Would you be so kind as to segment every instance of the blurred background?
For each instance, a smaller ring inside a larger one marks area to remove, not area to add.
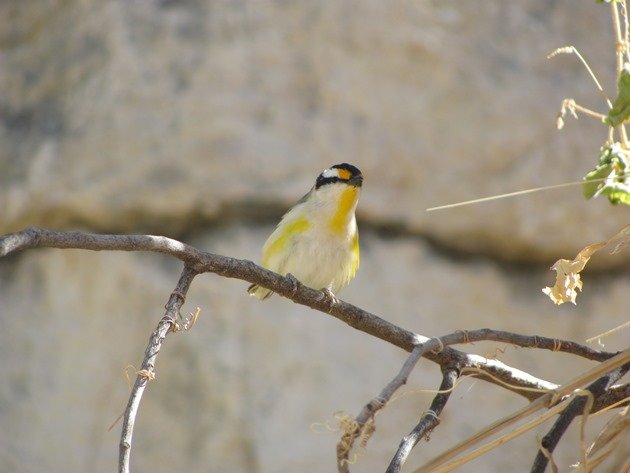
[[[607,130],[591,118],[569,119],[562,132],[554,124],[562,99],[572,97],[583,105],[605,113],[604,101],[576,56],[545,57],[557,47],[576,45],[611,96],[615,95],[614,44],[609,7],[592,1],[550,0],[499,1],[357,0],[254,1],[222,0],[10,0],[0,3],[0,234],[34,225],[60,230],[167,235],[211,252],[258,261],[261,246],[283,212],[309,190],[321,169],[346,161],[362,169],[365,181],[358,211],[362,261],[358,276],[339,297],[426,337],[484,327],[582,341],[628,321],[629,255],[595,255],[576,305],[554,306],[540,290],[555,281],[548,268],[557,258],[572,258],[581,247],[608,238],[629,221],[630,211],[602,200],[584,201],[579,186],[437,212],[425,212],[428,207],[529,188],[578,180],[594,166]],[[276,296],[264,303],[246,296],[246,283],[203,274],[194,281],[184,309],[202,308],[194,330],[169,336],[157,361],[157,377],[145,393],[134,434],[133,471],[239,472],[329,472],[335,470],[336,413],[355,415],[398,372],[407,354],[319,313]],[[110,472],[116,469],[120,424],[107,431],[126,405],[129,388],[124,373],[140,366],[145,346],[182,269],[178,261],[160,255],[62,250],[33,250],[0,259],[0,470],[27,472]],[[469,379],[459,384],[430,440],[414,449],[407,468],[418,466],[493,421],[525,406],[525,400],[493,385]],[[376,419],[376,431],[365,450],[359,449],[352,471],[383,472],[401,440],[428,407],[441,378],[438,366],[421,360],[408,385]],[[491,356],[550,381],[561,384],[594,365],[572,356],[478,343],[462,349]],[[538,446],[533,432],[459,470],[466,472],[528,471]],[[579,435],[574,427],[553,457],[563,472],[578,459]],[[617,471],[630,452],[627,442],[599,471]],[[606,351],[627,347],[627,330],[604,340]],[[590,419],[590,440],[608,418],[604,415]]]

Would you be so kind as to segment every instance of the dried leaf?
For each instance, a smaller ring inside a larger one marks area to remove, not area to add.
[[[556,284],[552,287],[546,287],[541,291],[550,297],[553,302],[558,305],[567,302],[576,303],[577,290],[582,290],[582,282],[579,274],[585,267],[591,256],[596,252],[609,245],[616,245],[611,253],[615,253],[630,244],[630,225],[626,225],[612,237],[609,240],[592,244],[582,249],[572,261],[564,259],[561,259],[555,262],[551,269],[556,271]]]
[[[577,260],[571,261],[564,259],[559,260],[550,268],[556,271],[556,284],[552,287],[545,287],[542,291],[557,305],[571,301],[574,305],[577,295],[576,289],[582,290],[582,282],[579,273],[584,267],[589,258],[585,260]]]

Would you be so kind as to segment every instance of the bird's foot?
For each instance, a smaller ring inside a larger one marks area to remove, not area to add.
[[[292,282],[292,296],[296,296],[295,295],[299,288],[301,284],[299,280],[294,276],[290,273],[287,273],[285,277]]]
[[[322,295],[322,299],[328,303],[329,309],[330,310],[333,306],[339,302],[339,300],[335,294],[328,288],[323,288],[322,290],[321,288]]]

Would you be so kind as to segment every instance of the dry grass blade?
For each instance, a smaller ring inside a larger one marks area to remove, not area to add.
[[[611,454],[624,437],[630,434],[630,407],[626,407],[610,419],[602,429],[595,440],[591,445],[586,452],[585,458],[579,466],[586,472],[591,472]]]
[[[547,56],[548,60],[552,58],[559,54],[574,54],[581,62],[586,69],[589,74],[594,82],[599,92],[600,92],[610,108],[612,108],[612,102],[605,93],[603,88],[601,84],[592,70],[588,63],[580,53],[574,46],[566,46],[555,50]]]
[[[607,331],[594,336],[588,339],[584,340],[588,343],[597,340],[599,345],[603,347],[603,344],[600,340],[617,332],[630,327],[630,321],[627,322]]]
[[[413,473],[443,473],[451,471],[473,460],[519,436],[529,431],[564,410],[571,401],[572,397],[568,398],[540,416],[514,430],[503,435],[462,457],[448,463],[443,462],[448,459],[462,451],[467,449],[493,434],[527,417],[535,411],[545,408],[552,396],[546,395],[523,409],[495,423],[438,457],[428,464],[418,469]]]
[[[630,362],[630,348],[612,358],[594,367],[563,386],[537,399],[524,408],[499,420],[435,458],[427,464],[418,469],[414,473],[430,473],[446,472],[462,465],[530,430],[563,410],[573,398],[573,395],[556,405],[557,401],[566,396],[573,393],[582,386],[626,363]],[[549,411],[518,428],[514,431],[507,433],[478,449],[455,461],[447,462],[487,438],[526,418],[535,412],[553,405]]]

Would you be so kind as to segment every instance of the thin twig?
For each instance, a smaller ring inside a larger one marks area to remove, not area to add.
[[[150,338],[140,370],[138,370],[135,382],[132,388],[124,415],[119,446],[119,473],[130,473],[130,457],[134,424],[144,390],[150,380],[155,378],[155,364],[158,353],[167,334],[176,326],[185,297],[192,281],[198,273],[189,266],[185,266],[175,289],[172,293],[165,307],[165,313]]]
[[[613,29],[615,34],[615,38],[616,44],[615,43],[616,69],[616,76],[619,77],[623,69],[623,51],[625,46],[624,42],[619,13],[616,2],[611,2],[611,8],[613,24]]]
[[[623,38],[625,62],[629,60],[628,56],[629,52],[628,47],[630,43],[630,28],[627,9],[626,0],[620,1],[620,8],[623,10],[621,15],[623,19]]]
[[[546,337],[538,335],[525,335],[504,331],[486,328],[482,329],[459,331],[438,338],[446,347],[458,343],[471,343],[479,341],[494,341],[508,343],[517,346],[529,348],[535,348],[568,353],[596,361],[603,361],[608,359],[615,355],[615,353],[603,352],[575,342],[554,338]]]
[[[440,422],[439,416],[444,408],[454,387],[460,371],[456,368],[449,368],[444,370],[442,382],[438,393],[433,400],[429,409],[409,435],[405,436],[402,440],[396,453],[392,459],[385,473],[399,473],[412,450],[417,444],[421,438],[426,437]]]
[[[561,107],[561,113],[562,118],[565,115],[567,110],[577,119],[577,112],[580,112],[586,115],[601,121],[605,119],[606,115],[598,112],[596,112],[577,103],[576,103],[574,99],[571,98],[563,100]]]
[[[613,20],[613,27],[615,34],[616,46],[615,44],[616,67],[616,76],[618,80],[623,72],[624,64],[624,58],[628,45],[626,41],[627,36],[627,32],[622,32],[619,12],[617,2],[611,2],[611,8]],[[617,128],[621,137],[624,148],[628,148],[628,139],[625,127],[622,123]],[[625,7],[625,1],[624,4],[624,16],[627,13]],[[624,22],[627,20],[624,17]]]
[[[394,394],[402,385],[406,384],[408,378],[418,361],[427,350],[440,350],[445,347],[439,339],[431,339],[418,345],[414,348],[396,377],[387,384],[380,394],[367,403],[357,417],[352,425],[353,429],[347,432],[343,432],[340,440],[337,445],[337,461],[339,473],[347,473],[349,470],[349,454],[356,439],[363,434],[365,427],[372,422],[378,411],[384,408]]]

